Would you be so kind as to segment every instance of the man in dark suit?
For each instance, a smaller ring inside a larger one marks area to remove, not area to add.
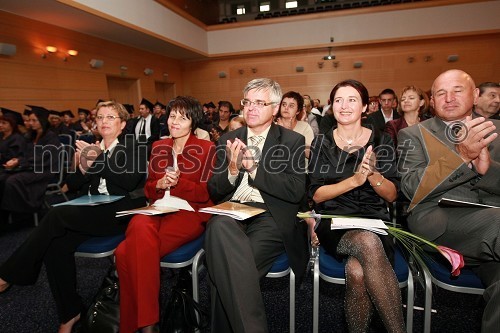
[[[243,92],[245,98],[240,102],[244,108],[244,115],[247,125],[222,136],[218,142],[215,172],[207,185],[212,199],[216,203],[232,200],[265,209],[264,213],[242,221],[224,216],[215,216],[208,222],[205,243],[208,270],[210,275],[212,307],[212,332],[250,332],[255,333],[268,331],[265,311],[259,284],[259,280],[265,276],[278,256],[286,251],[291,266],[299,281],[304,274],[308,258],[305,226],[298,224],[296,217],[300,202],[305,192],[305,165],[304,152],[305,140],[303,136],[273,123],[273,118],[278,111],[281,98],[281,89],[278,83],[269,79],[254,79],[248,83]]]
[[[382,91],[379,95],[380,110],[368,115],[367,122],[372,124],[378,131],[382,132],[385,127],[385,123],[392,120],[400,118],[400,114],[396,111],[397,107],[397,97],[395,93],[392,89],[387,88]]]
[[[154,107],[152,103],[146,99],[143,98],[139,106],[139,112],[140,116],[138,117],[132,122],[131,127],[133,127],[126,132],[130,133],[130,131],[134,134],[138,144],[141,145],[147,145],[148,149],[148,159],[150,150],[151,152],[152,143],[160,139],[160,123],[158,119],[152,115],[153,107]]]
[[[401,187],[405,195],[413,200],[410,205],[409,226],[412,231],[440,244],[456,249],[464,255],[466,265],[472,266],[486,287],[484,298],[487,303],[483,314],[482,332],[497,332],[500,325],[500,208],[448,207],[439,204],[439,200],[444,198],[484,204],[500,207],[500,140],[499,136],[500,122],[479,117],[472,117],[473,106],[479,94],[471,77],[465,72],[458,70],[449,70],[437,77],[432,86],[432,99],[436,113],[435,117],[400,131],[398,137],[399,148],[401,152],[399,166],[402,176]]]

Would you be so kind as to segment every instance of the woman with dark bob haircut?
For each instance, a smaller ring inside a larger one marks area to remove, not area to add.
[[[184,244],[197,238],[203,233],[210,215],[196,212],[201,208],[213,205],[209,197],[207,182],[212,173],[214,152],[213,142],[199,139],[193,133],[202,118],[202,108],[199,102],[191,97],[180,96],[169,102],[167,109],[168,127],[171,137],[153,143],[149,166],[148,178],[145,187],[145,194],[151,204],[169,194],[186,200],[196,211],[181,210],[174,213],[153,216],[139,215],[134,216],[128,226],[125,239],[118,247],[115,253],[118,272],[120,279],[120,333],[134,333],[139,329],[143,332],[153,332],[159,320],[160,258],[172,252]]]
[[[331,214],[390,220],[386,204],[396,199],[398,182],[393,144],[390,136],[385,133],[378,133],[367,127],[362,126],[361,117],[369,102],[368,92],[363,84],[354,80],[346,80],[339,83],[333,88],[330,97],[333,113],[338,125],[333,127],[322,137],[318,137],[311,147],[311,156],[309,174],[311,181],[309,196],[314,202],[316,211],[322,214]],[[345,274],[346,281],[345,308],[347,324],[349,332],[367,332],[373,310],[377,310],[388,332],[404,332],[401,297],[396,276],[391,266],[393,251],[389,236],[380,236],[370,231],[359,229],[331,230],[331,220],[322,219],[315,233],[312,227],[314,221],[309,220],[313,246],[321,244],[328,254],[346,259]]]

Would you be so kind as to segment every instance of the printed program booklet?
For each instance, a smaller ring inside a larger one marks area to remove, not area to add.
[[[227,201],[223,203],[210,207],[203,208],[198,211],[200,212],[219,215],[223,215],[231,217],[237,220],[244,220],[259,214],[265,212],[265,209],[255,207],[239,203]]]
[[[52,205],[57,206],[69,205],[78,206],[92,206],[110,203],[117,201],[125,197],[124,196],[112,195],[85,195],[75,199]]]

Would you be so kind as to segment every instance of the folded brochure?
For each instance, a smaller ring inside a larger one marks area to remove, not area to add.
[[[387,225],[383,221],[379,219],[360,218],[354,217],[335,217],[331,219],[331,230],[346,229],[362,229],[371,231],[379,234],[386,235],[388,234],[386,230],[388,229]]]
[[[255,207],[239,203],[227,201],[217,205],[200,209],[199,212],[207,213],[211,214],[228,216],[233,218],[237,220],[244,220],[259,214],[265,212],[265,209]]]

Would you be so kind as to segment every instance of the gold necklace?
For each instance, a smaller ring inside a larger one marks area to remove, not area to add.
[[[364,130],[363,127],[360,133],[356,138],[350,139],[346,139],[341,136],[338,130],[338,128],[336,133],[338,137],[346,143],[347,143],[348,147],[349,147],[361,137],[363,133]]]

